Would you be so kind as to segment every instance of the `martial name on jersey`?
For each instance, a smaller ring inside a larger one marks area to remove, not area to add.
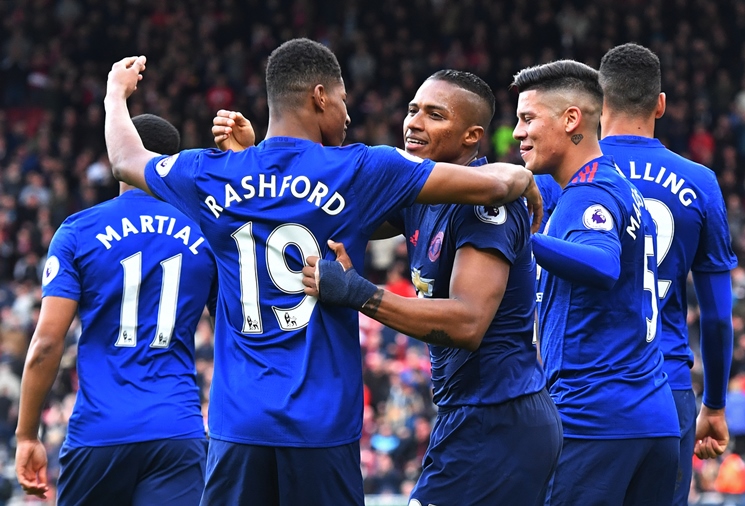
[[[258,181],[254,182],[253,175],[247,175],[240,180],[240,192],[230,183],[224,184],[224,196],[215,197],[209,194],[204,201],[208,208],[217,219],[224,210],[234,204],[238,204],[256,198],[285,198],[290,197],[300,200],[304,200],[321,209],[328,215],[333,216],[339,214],[345,207],[346,202],[343,196],[336,191],[329,197],[329,186],[320,181],[312,182],[309,178],[303,175],[294,176],[290,175],[284,176],[279,182],[276,174],[258,174]]]
[[[206,240],[197,232],[195,240],[191,241],[191,227],[187,225],[180,226],[176,218],[163,215],[139,215],[139,222],[134,223],[126,217],[122,217],[120,222],[106,225],[103,233],[99,233],[95,236],[107,250],[123,239],[131,235],[148,234],[164,234],[182,242],[196,256],[199,252],[199,246]]]

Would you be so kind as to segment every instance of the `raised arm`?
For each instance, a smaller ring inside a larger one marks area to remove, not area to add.
[[[445,299],[407,298],[377,287],[357,274],[352,267],[351,261],[340,243],[330,243],[331,248],[337,253],[337,261],[318,260],[314,257],[308,258],[308,265],[303,269],[306,294],[317,296],[323,302],[352,307],[394,329],[430,344],[476,350],[480,345],[484,335],[502,300],[510,271],[510,265],[503,255],[495,250],[482,250],[467,246],[458,249],[454,262],[450,287],[450,297]],[[483,283],[485,276],[490,279],[490,283]]]
[[[436,163],[416,201],[425,204],[445,203],[443,202],[462,204],[500,206],[515,200],[525,195],[532,218],[532,232],[537,231],[543,217],[542,198],[531,172],[523,166],[506,163],[496,163],[473,167],[468,167],[446,163]]]
[[[31,341],[22,376],[18,424],[16,430],[17,445],[16,454],[16,472],[19,483],[27,494],[44,498],[48,490],[46,449],[38,437],[40,419],[43,404],[56,378],[64,349],[64,339],[77,310],[77,301],[60,297],[49,296],[42,299],[39,321]]]
[[[140,56],[125,58],[114,64],[108,76],[106,95],[104,99],[105,114],[105,137],[109,159],[112,166],[113,175],[119,180],[150,193],[144,176],[145,167],[148,161],[159,154],[146,150],[130,117],[126,101],[129,96],[135,91],[145,69],[146,57]]]

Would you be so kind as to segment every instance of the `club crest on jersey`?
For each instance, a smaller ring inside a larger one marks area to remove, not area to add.
[[[55,278],[59,271],[60,265],[58,258],[55,256],[50,256],[47,260],[45,264],[44,269],[42,280],[42,285],[46,286],[47,284]]]
[[[506,210],[504,206],[495,207],[485,206],[475,206],[474,210],[477,217],[481,222],[499,225],[506,223]]]
[[[428,257],[431,262],[435,262],[439,257],[441,253],[442,248],[442,244],[444,236],[444,232],[440,230],[431,241],[429,246],[428,253]]]
[[[165,177],[170,171],[175,162],[179,156],[179,153],[174,154],[174,155],[164,158],[157,162],[156,167],[156,171],[161,177]]]
[[[583,218],[583,223],[587,229],[610,231],[613,227],[613,218],[607,209],[601,205],[596,204],[589,207],[584,211]]]
[[[433,286],[435,280],[421,277],[421,272],[419,269],[413,268],[411,272],[411,276],[412,282],[416,290],[419,297],[431,297],[433,293]]]

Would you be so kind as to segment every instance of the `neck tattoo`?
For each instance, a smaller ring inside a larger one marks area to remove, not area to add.
[[[583,137],[583,135],[581,134],[576,134],[571,136],[571,141],[576,145],[577,145],[582,141]]]

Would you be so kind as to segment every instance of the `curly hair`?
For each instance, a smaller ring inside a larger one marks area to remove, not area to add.
[[[306,38],[296,38],[282,44],[273,51],[269,57],[266,70],[266,84],[268,101],[270,105],[281,105],[280,101],[295,93],[302,92],[312,89],[315,85],[320,84],[327,86],[342,80],[341,68],[334,53],[322,44]]]
[[[163,118],[152,114],[142,114],[132,118],[132,121],[146,149],[156,153],[170,155],[177,153],[180,148],[180,135],[175,126]]]
[[[661,71],[659,58],[650,50],[640,45],[633,43],[627,43],[610,49],[602,58],[599,71],[599,80],[604,92],[606,104],[614,110],[634,116],[647,116],[655,111],[659,95],[661,91]]]

